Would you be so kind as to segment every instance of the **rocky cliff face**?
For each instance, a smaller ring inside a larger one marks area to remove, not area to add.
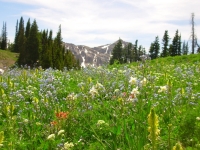
[[[81,66],[84,67],[89,66],[87,65],[94,66],[100,66],[104,64],[108,64],[110,59],[111,53],[112,55],[112,50],[117,43],[118,41],[115,42],[111,44],[108,44],[92,48],[84,45],[76,45],[69,43],[63,43],[65,44],[65,48],[71,50],[74,55],[75,55],[77,59],[79,59]],[[129,43],[122,40],[122,46],[124,47]]]

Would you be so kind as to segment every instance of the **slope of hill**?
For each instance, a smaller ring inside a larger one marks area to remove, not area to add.
[[[14,65],[17,59],[19,54],[18,53],[14,53],[6,50],[0,50],[0,68],[4,69],[7,68],[8,68]]]

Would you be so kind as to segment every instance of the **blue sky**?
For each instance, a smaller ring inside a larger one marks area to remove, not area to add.
[[[47,29],[53,29],[54,37],[61,23],[63,42],[73,43],[79,45],[83,44],[92,47],[112,43],[120,38],[126,41],[134,43],[137,38],[138,40],[138,44],[144,46],[148,52],[150,45],[154,40],[156,36],[159,36],[160,44],[165,30],[168,30],[170,38],[173,38],[177,29],[178,29],[182,36],[182,40],[189,41],[191,30],[191,13],[195,13],[195,31],[197,38],[200,37],[200,0],[123,0],[83,0],[85,1],[77,0],[57,0],[59,1],[51,0],[0,0],[0,29],[2,29],[3,21],[7,23],[8,40],[14,41],[16,23],[22,15],[26,24],[29,17],[32,22],[35,18],[40,30]]]

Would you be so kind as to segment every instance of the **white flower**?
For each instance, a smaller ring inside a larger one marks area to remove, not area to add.
[[[106,123],[105,122],[104,120],[103,120],[98,120],[97,124],[98,126]]]
[[[119,93],[121,91],[119,89],[115,89],[114,93]]]
[[[146,85],[147,81],[145,77],[144,79],[140,81],[141,85],[144,85],[142,86]]]
[[[137,78],[135,78],[131,77],[129,81],[130,84],[132,85],[136,84],[137,80]]]
[[[196,120],[200,121],[200,117],[196,117]]]
[[[70,143],[66,142],[65,144],[64,142],[64,149],[66,150],[70,150],[70,148],[74,147],[74,145],[71,141]]]
[[[0,74],[1,76],[4,72],[4,70],[2,69],[0,69]]]
[[[58,135],[60,135],[64,133],[65,131],[64,130],[60,130],[58,133]]]
[[[103,85],[101,83],[97,82],[97,84],[95,86],[96,89],[99,90],[104,90],[105,89]]]
[[[102,124],[104,126],[108,126],[108,122],[107,124],[104,120],[98,120],[97,124],[96,125],[101,128],[98,129],[102,129]]]
[[[50,134],[47,138],[47,140],[54,140],[55,138],[55,134]]]
[[[158,93],[165,92],[167,91],[167,86],[160,86],[160,90],[159,88]]]
[[[136,95],[140,94],[139,90],[138,92],[138,87],[134,88],[133,87],[133,91],[132,89],[131,94],[135,95],[136,98]]]
[[[77,99],[77,95],[73,93],[69,94],[67,97],[67,99],[72,100],[76,100]]]
[[[93,96],[98,95],[98,93],[97,89],[93,86],[90,90],[89,93]]]
[[[24,123],[28,123],[29,120],[28,119],[24,119],[23,121]]]

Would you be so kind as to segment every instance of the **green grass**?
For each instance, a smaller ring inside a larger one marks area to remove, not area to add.
[[[6,68],[13,66],[14,64],[17,60],[19,54],[18,53],[14,53],[7,50],[0,50],[0,67],[8,67]]]
[[[19,149],[36,149],[40,150],[59,149],[66,150],[68,145],[74,150],[118,150],[131,150],[154,149],[161,150],[172,149],[179,141],[186,150],[198,150],[200,145],[200,80],[199,76],[200,70],[200,54],[195,55],[161,58],[151,61],[120,65],[107,66],[95,68],[87,68],[77,71],[73,70],[69,71],[47,70],[38,69],[30,70],[24,70],[16,68],[5,72],[0,78],[0,140],[1,148],[6,150]],[[1,137],[4,137],[2,143]]]

